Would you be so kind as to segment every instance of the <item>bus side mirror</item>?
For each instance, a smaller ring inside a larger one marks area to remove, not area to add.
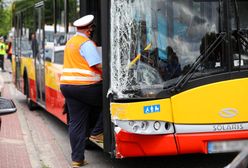
[[[17,111],[16,107],[13,101],[8,99],[2,98],[0,98],[0,116],[3,115],[5,115],[13,113]]]

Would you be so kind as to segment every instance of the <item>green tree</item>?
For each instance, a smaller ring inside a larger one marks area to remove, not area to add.
[[[39,0],[17,0],[19,1],[15,1],[14,6],[15,10],[18,10],[28,8],[31,6],[36,2],[41,1]]]
[[[0,28],[0,33],[1,37],[3,34],[4,36],[8,35],[9,30],[10,32],[11,26],[11,7],[5,7],[3,0],[0,0],[0,25],[1,25]]]

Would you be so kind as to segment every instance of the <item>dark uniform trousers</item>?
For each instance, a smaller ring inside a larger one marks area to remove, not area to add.
[[[80,161],[84,160],[84,156],[85,144],[86,138],[90,135],[95,135],[99,134],[103,132],[102,109],[102,83],[99,83],[91,85],[61,85],[60,88],[62,93],[66,100],[67,105],[69,110],[69,134],[72,151],[72,161]],[[96,120],[92,120],[93,117]]]
[[[3,71],[4,69],[4,55],[0,55],[0,66],[2,69]]]

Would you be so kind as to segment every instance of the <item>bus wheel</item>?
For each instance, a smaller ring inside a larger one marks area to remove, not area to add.
[[[29,110],[32,111],[36,109],[37,109],[37,104],[33,101],[32,101],[30,97],[29,86],[27,79],[25,83],[26,95],[26,100]]]

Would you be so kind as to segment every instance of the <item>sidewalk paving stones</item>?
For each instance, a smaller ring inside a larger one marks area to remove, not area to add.
[[[44,121],[40,115],[39,117],[39,112],[32,111],[34,112],[29,111],[27,107],[25,102],[25,98],[23,94],[16,90],[12,82],[12,77],[10,73],[6,72],[0,72],[0,78],[4,79],[3,84],[2,96],[6,98],[12,99],[15,103],[17,108],[17,112],[13,114],[4,116],[2,118],[2,127],[0,133],[0,168],[67,168],[70,166],[63,153],[60,148],[59,144],[57,144],[56,140]],[[6,62],[6,66],[10,66],[10,64]]]

